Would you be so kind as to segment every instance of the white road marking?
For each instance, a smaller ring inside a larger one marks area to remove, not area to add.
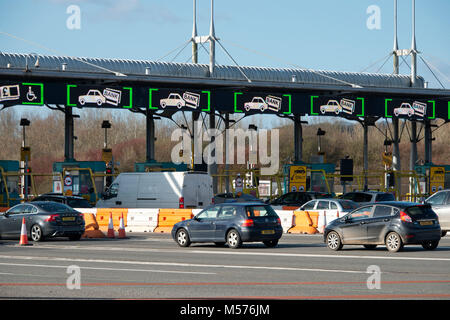
[[[120,271],[140,272],[161,273],[166,273],[189,274],[200,274],[207,275],[205,274],[211,275],[216,273],[199,272],[181,271],[158,270],[144,269],[129,269],[117,268],[95,267],[88,267],[82,266],[81,269],[92,270],[97,270]],[[67,269],[68,266],[54,265],[29,264],[12,263],[0,263],[0,265],[11,266],[31,267],[54,268],[62,268]],[[61,262],[61,260],[66,261],[82,262],[77,260],[83,260],[81,259],[68,259],[63,258],[59,259],[53,259]],[[42,259],[31,259],[34,260],[40,260]],[[48,258],[42,260],[49,260]]]
[[[328,254],[308,254],[294,253],[272,252],[267,252],[251,251],[247,250],[243,251],[232,250],[228,251],[220,250],[197,250],[187,249],[183,250],[177,249],[161,249],[122,247],[107,247],[85,246],[71,246],[49,245],[41,245],[33,246],[33,248],[53,249],[68,250],[66,249],[81,250],[108,251],[143,252],[151,252],[183,254],[206,254],[229,255],[251,255],[262,256],[285,257],[314,258],[348,259],[367,259],[390,260],[428,261],[450,261],[450,258],[430,257],[408,257],[401,255],[401,253],[393,255],[387,252],[383,255],[378,256],[376,255],[371,256],[363,255],[348,255],[344,253]]]
[[[339,270],[331,269],[309,268],[282,267],[264,266],[229,265],[215,264],[197,264],[187,263],[165,262],[132,261],[122,261],[98,259],[65,258],[61,257],[42,257],[20,256],[16,256],[0,255],[0,259],[25,260],[31,260],[60,261],[71,262],[99,263],[122,264],[144,265],[161,266],[179,267],[206,268],[220,268],[243,269],[261,269],[266,270],[289,271],[305,271],[320,272],[343,273],[366,273],[366,270]],[[165,272],[180,273],[190,273],[205,274],[207,273],[182,271],[170,271],[150,270],[128,269],[95,268],[89,267],[84,267],[80,266],[81,269],[117,270],[132,271],[132,270],[139,271]],[[43,267],[47,265],[32,265],[26,264],[4,263],[0,263],[0,265],[38,266]]]

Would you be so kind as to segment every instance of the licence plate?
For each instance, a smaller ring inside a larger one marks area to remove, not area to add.
[[[426,226],[424,225],[433,225],[433,221],[422,221],[421,220],[420,225]]]
[[[262,234],[273,234],[276,232],[273,230],[264,230],[263,229]]]
[[[75,217],[64,217],[63,216],[62,221],[75,221]]]

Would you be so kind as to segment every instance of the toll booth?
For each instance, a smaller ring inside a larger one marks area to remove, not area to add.
[[[187,164],[182,163],[180,164],[176,164],[172,162],[164,162],[150,161],[152,162],[136,163],[135,164],[135,172],[142,172],[163,171],[188,171],[188,167]]]
[[[294,191],[312,191],[332,193],[334,192],[334,179],[327,179],[327,174],[334,174],[335,170],[335,164],[327,163],[307,163],[299,162],[292,164],[288,164],[283,167],[284,185],[284,193]]]
[[[450,165],[442,165],[427,164],[423,165],[415,165],[415,172],[417,173],[419,182],[420,193],[430,195],[436,192],[441,190],[450,188]]]
[[[11,207],[21,202],[20,194],[20,166],[19,161],[11,160],[0,160],[0,207]]]
[[[76,195],[81,196],[88,200],[90,203],[95,204],[100,198],[105,186],[105,179],[106,165],[104,161],[75,161],[71,162],[55,162],[53,165],[53,192],[66,194],[67,195]]]

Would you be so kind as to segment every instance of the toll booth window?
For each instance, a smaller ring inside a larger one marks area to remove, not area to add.
[[[90,189],[93,187],[92,184],[92,182],[90,178],[90,173],[88,172],[80,172],[79,180],[80,186],[79,192],[82,194],[88,194]]]
[[[7,180],[7,184],[8,192],[11,193],[18,193],[18,189],[19,177],[8,177]]]

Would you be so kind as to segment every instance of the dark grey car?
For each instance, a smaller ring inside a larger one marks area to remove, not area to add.
[[[283,231],[280,219],[276,213],[270,206],[263,203],[253,202],[245,203],[227,203],[211,206],[203,210],[192,219],[179,222],[175,224],[172,230],[172,236],[179,246],[185,247],[189,246],[192,242],[213,242],[217,245],[224,245],[226,242],[230,248],[239,248],[243,242],[253,242],[260,241],[269,247],[273,247],[277,245]]]
[[[358,203],[360,206],[365,204],[384,201],[395,201],[395,197],[392,193],[376,191],[352,191],[354,192],[349,192],[339,196],[338,198],[352,201]]]
[[[28,236],[34,241],[40,241],[48,237],[69,237],[70,240],[79,240],[84,232],[85,226],[83,215],[79,212],[66,205],[59,203],[47,201],[37,202],[19,204],[11,208],[4,213],[0,213],[0,237],[20,237],[22,222],[23,218],[25,218]]]
[[[396,252],[402,249],[405,244],[421,244],[424,249],[431,250],[435,249],[438,245],[441,237],[441,230],[438,218],[429,205],[407,202],[395,202],[381,202],[363,206],[349,213],[342,218],[334,220],[327,225],[324,232],[324,240],[330,250],[340,250],[344,244],[360,244],[369,249],[374,249],[378,245],[386,245],[387,249],[392,252]]]

